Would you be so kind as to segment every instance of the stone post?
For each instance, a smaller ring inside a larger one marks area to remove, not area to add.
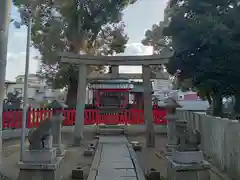
[[[56,148],[57,154],[59,156],[64,156],[66,154],[66,150],[65,152],[64,149],[62,145],[61,135],[61,131],[62,125],[64,118],[63,113],[64,107],[68,107],[67,106],[55,100],[53,102],[46,107],[48,108],[52,108],[53,110],[53,112],[51,120],[53,122],[52,127],[52,144],[53,148]]]
[[[54,126],[52,130],[53,144],[53,148],[56,148],[57,152],[57,155],[60,156],[64,156],[66,152],[65,150],[64,152],[64,149],[62,145],[61,134],[62,123],[64,119],[63,115],[61,114],[63,113],[56,115],[57,116],[52,118],[61,119],[60,123],[59,121],[55,121]]]
[[[144,95],[144,119],[146,127],[146,141],[147,147],[155,147],[155,132],[153,122],[152,105],[152,87],[150,78],[151,76],[151,69],[149,66],[145,65],[141,68],[143,68],[143,77]]]
[[[75,120],[74,139],[74,145],[79,146],[82,139],[83,139],[84,125],[84,116],[85,104],[86,92],[87,74],[87,66],[84,64],[80,64],[79,67],[78,87],[77,93],[77,97],[76,116]]]
[[[53,137],[53,147],[59,148],[61,144],[61,124],[60,123],[56,123],[53,128],[53,133],[52,131]],[[57,118],[61,118],[63,117],[59,117]]]
[[[172,98],[168,98],[165,102],[166,103],[165,108],[167,109],[167,113],[166,120],[168,120],[167,129],[168,142],[167,145],[167,151],[169,154],[170,155],[176,147],[177,145],[176,128],[176,122],[178,118],[177,114],[176,113],[176,108],[182,107]]]

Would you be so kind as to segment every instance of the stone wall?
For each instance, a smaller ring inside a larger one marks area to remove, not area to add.
[[[202,138],[201,148],[204,152],[206,156],[210,158],[212,163],[220,170],[225,172],[231,177],[235,179],[240,179],[240,122],[235,120],[231,120],[226,118],[215,117],[207,115],[204,113],[197,113],[188,111],[184,111],[179,109],[177,112],[180,118],[180,119],[184,119],[188,121],[190,128],[199,130],[201,132]]]

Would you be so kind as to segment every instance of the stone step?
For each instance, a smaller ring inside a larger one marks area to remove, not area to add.
[[[119,129],[109,128],[105,129],[107,128],[99,128],[97,131],[98,134],[101,135],[119,135],[124,134],[124,129]]]

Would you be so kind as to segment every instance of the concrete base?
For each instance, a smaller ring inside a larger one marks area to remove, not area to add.
[[[206,160],[202,161],[202,163],[197,164],[181,164],[174,162],[171,156],[166,157],[168,160],[167,177],[168,180],[210,180],[210,172],[209,174],[210,165]]]
[[[147,179],[152,180],[160,180],[161,178],[160,172],[158,171],[155,170],[157,169],[153,169],[153,168],[149,170],[147,174]]]
[[[34,162],[45,163],[52,163],[52,161],[56,159],[56,157],[57,153],[56,148],[52,148],[52,149],[34,150],[25,150],[25,152],[23,154],[23,162],[28,162],[26,163],[30,162],[31,164],[31,162],[36,163]]]
[[[187,151],[183,152],[175,151],[174,153],[173,151],[172,157],[173,161],[180,164],[189,164],[194,163],[199,164],[203,162],[204,158],[203,152],[201,151]]]
[[[95,152],[95,149],[91,148],[86,148],[84,151],[84,156],[93,156]]]
[[[63,157],[56,157],[51,163],[33,162],[19,162],[20,170],[18,180],[33,180],[37,179],[46,180],[61,180],[59,169],[63,159]]]
[[[61,178],[60,173],[59,171],[51,171],[41,170],[43,171],[35,170],[20,170],[20,171],[19,175],[18,180],[59,180],[63,179]]]
[[[82,168],[78,168],[73,170],[72,171],[72,179],[84,179],[84,175],[83,170]]]

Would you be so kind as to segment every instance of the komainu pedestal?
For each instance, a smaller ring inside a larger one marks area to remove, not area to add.
[[[43,149],[35,150],[25,150],[22,161],[18,163],[20,168],[19,179],[17,180],[59,180],[61,179],[59,169],[60,165],[62,161],[63,157],[58,157],[57,154],[57,149],[55,148],[41,148]]]
[[[176,124],[176,129],[178,141],[177,142],[177,147],[175,151],[173,152],[172,156],[167,156],[168,162],[167,176],[168,180],[210,180],[210,173],[209,175],[210,164],[206,161],[204,159],[203,153],[200,149],[199,151],[199,146],[201,142],[201,137],[200,133],[196,131],[192,131],[187,128],[187,122],[183,121],[178,121]]]
[[[28,134],[29,146],[28,150],[24,151],[22,159],[19,163],[20,171],[19,175],[18,180],[61,180],[59,169],[64,156],[60,156],[57,154],[61,154],[61,150],[60,153],[58,147],[61,147],[59,134],[61,133],[60,125],[62,121],[61,110],[55,109],[53,112],[53,118],[48,118],[40,123],[39,127],[35,129],[31,129]],[[54,147],[56,144],[58,148]]]
[[[167,159],[168,159],[167,178],[169,180],[210,180],[210,175],[209,173],[210,165],[207,161],[203,160],[199,163],[179,163],[174,160],[172,156],[168,156]]]

